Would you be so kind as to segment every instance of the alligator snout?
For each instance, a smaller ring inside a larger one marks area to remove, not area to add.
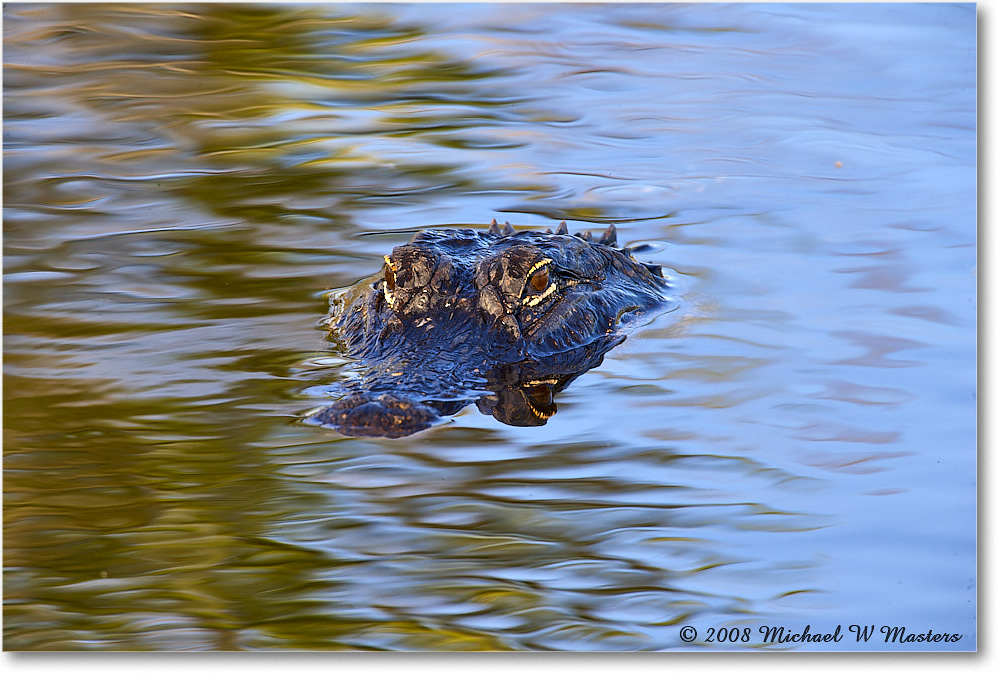
[[[372,394],[361,392],[354,392],[336,401],[332,404],[311,412],[305,419],[306,423],[335,428],[348,435],[359,436],[374,436],[396,438],[406,436],[428,428],[440,418],[438,412],[429,406],[409,398],[391,393]]]

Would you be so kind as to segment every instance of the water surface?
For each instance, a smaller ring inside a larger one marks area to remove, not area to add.
[[[4,7],[4,434],[5,650],[315,649],[434,650],[657,650],[731,648],[703,641],[709,628],[750,627],[755,639],[736,648],[812,648],[761,644],[756,630],[767,624],[826,631],[853,623],[962,634],[956,643],[885,644],[878,635],[861,649],[975,649],[976,16],[973,5],[11,5]],[[540,428],[509,427],[469,406],[440,426],[403,439],[357,439],[299,423],[303,412],[324,403],[321,391],[351,371],[317,328],[329,292],[376,272],[385,253],[429,225],[485,226],[494,217],[525,227],[618,228],[620,243],[646,244],[644,258],[666,266],[677,285],[678,309],[642,326],[557,398],[558,413]],[[700,631],[694,644],[680,640],[685,624]],[[851,638],[819,648],[857,649]]]

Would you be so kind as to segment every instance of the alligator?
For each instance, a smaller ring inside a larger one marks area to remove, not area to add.
[[[306,414],[305,421],[353,436],[403,437],[427,428],[472,403],[501,422],[516,426],[542,426],[556,411],[554,396],[582,373],[601,364],[605,353],[626,339],[621,327],[643,313],[670,308],[669,286],[659,265],[636,261],[630,248],[618,248],[613,224],[596,240],[589,232],[570,234],[564,221],[553,231],[517,231],[508,223],[501,227],[494,219],[487,230],[456,228],[419,230],[409,243],[394,248],[379,273],[330,296],[331,313],[322,323],[331,339],[356,365],[358,376],[339,383],[330,393],[338,400]]]

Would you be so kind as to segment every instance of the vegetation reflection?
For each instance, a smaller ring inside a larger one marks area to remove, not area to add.
[[[527,97],[505,90],[501,73],[423,46],[426,29],[370,13],[326,15],[316,8],[216,4],[198,5],[197,11],[158,6],[70,5],[51,8],[63,17],[46,31],[31,32],[32,43],[52,45],[62,62],[58,65],[9,65],[14,81],[41,88],[56,87],[112,122],[139,126],[152,134],[141,146],[102,159],[114,162],[117,171],[161,165],[168,171],[157,184],[222,216],[261,222],[295,222],[294,217],[312,217],[334,226],[346,224],[352,211],[390,202],[428,200],[440,193],[514,187],[507,181],[490,185],[483,173],[469,171],[454,161],[458,154],[434,152],[433,147],[479,149],[516,146],[499,134],[483,133],[531,115]],[[541,185],[519,185],[516,190],[545,190]],[[10,49],[17,55],[22,45],[15,40]]]
[[[610,455],[607,444],[551,443],[529,464],[482,458],[482,448],[501,453],[505,439],[487,428],[434,436],[413,450],[374,442],[339,442],[288,423],[307,359],[323,304],[314,294],[330,281],[330,256],[361,255],[329,232],[356,233],[363,209],[489,189],[545,198],[550,188],[491,173],[489,151],[517,146],[506,126],[547,116],[498,70],[426,46],[429,29],[382,16],[374,9],[288,6],[48,4],[5,7],[5,332],[5,641],[6,649],[237,649],[241,648],[480,649],[661,646],[676,623],[698,612],[747,615],[752,601],[691,590],[694,575],[736,562],[721,546],[688,533],[707,523],[733,522],[749,532],[766,512],[783,532],[820,526],[816,518],[740,502],[691,506],[691,492],[671,473],[685,460],[679,449],[659,443]],[[762,467],[707,456],[733,476],[764,475]],[[470,462],[449,461],[434,454],[473,448]],[[597,474],[625,466],[645,481]],[[631,630],[638,609],[655,638]],[[596,206],[577,214],[596,221],[605,216]],[[577,466],[592,475],[549,476]]]

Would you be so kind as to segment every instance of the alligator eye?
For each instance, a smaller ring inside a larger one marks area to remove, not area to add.
[[[537,292],[543,292],[549,285],[549,271],[547,266],[543,266],[532,274],[529,280],[530,286]]]
[[[396,287],[396,276],[389,256],[384,256],[385,263],[384,274],[384,284],[382,289],[385,300],[391,307],[394,303],[394,291]]]
[[[521,301],[524,306],[535,306],[542,302],[556,291],[556,285],[553,281],[550,271],[550,265],[553,261],[549,259],[542,259],[536,263],[528,272],[525,290],[529,289],[533,292],[527,294]]]

